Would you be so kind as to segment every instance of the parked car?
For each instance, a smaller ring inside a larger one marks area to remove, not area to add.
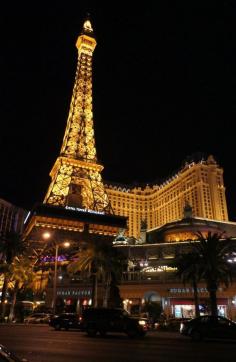
[[[4,346],[0,344],[0,361],[5,362],[29,362],[25,359],[21,359],[18,357],[12,352]]]
[[[81,318],[78,314],[74,313],[63,313],[59,315],[55,315],[50,318],[49,325],[53,327],[54,327],[55,330],[59,330],[63,329],[67,330],[72,329],[81,329],[82,327],[81,322]]]
[[[218,316],[211,316],[205,315],[191,320],[187,322],[182,322],[180,328],[180,333],[184,335],[192,338],[192,340],[197,341],[202,340],[206,338],[236,339],[236,323],[231,320],[224,317]]]
[[[166,330],[171,331],[179,331],[180,329],[180,327],[181,323],[186,322],[192,319],[188,318],[170,318],[165,321],[165,326]]]
[[[82,318],[82,324],[83,328],[89,336],[93,337],[99,332],[101,336],[105,336],[108,332],[117,332],[126,333],[130,337],[146,336],[145,335],[148,329],[148,322],[146,318],[135,317],[128,314],[125,310],[118,308],[88,308],[83,311]]]
[[[180,326],[182,322],[188,321],[191,319],[189,318],[168,318],[170,319],[160,320],[156,321],[154,325],[154,328],[158,330],[167,331],[178,331],[180,330]]]
[[[48,323],[50,319],[51,315],[52,314],[44,313],[35,313],[31,315],[30,315],[24,319],[24,323],[28,324],[31,323]]]

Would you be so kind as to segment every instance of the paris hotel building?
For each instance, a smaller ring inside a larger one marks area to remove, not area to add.
[[[185,166],[181,169],[173,176],[161,184],[147,185],[144,187],[126,187],[119,185],[106,184],[106,190],[115,214],[128,217],[128,236],[140,239],[141,222],[145,220],[148,230],[154,229],[174,220],[182,219],[184,206],[188,203],[192,208],[193,216],[221,221],[228,221],[228,217],[224,183],[223,178],[223,170],[216,162],[212,155],[207,158],[199,161],[186,162]]]

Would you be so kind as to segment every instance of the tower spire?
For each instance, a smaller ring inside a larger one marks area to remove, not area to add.
[[[110,213],[112,212],[110,204],[101,177],[102,165],[98,164],[97,160],[94,133],[92,105],[92,58],[94,50],[96,46],[96,41],[93,34],[93,30],[91,21],[88,16],[83,24],[82,32],[77,39],[76,46],[78,50],[78,61],[74,86],[66,128],[60,154],[53,167],[50,174],[52,180],[45,198],[44,203],[60,206],[70,206]]]
[[[84,34],[91,35],[89,36],[94,35],[93,33],[93,29],[91,21],[90,15],[88,12],[87,15],[83,24],[82,33]]]

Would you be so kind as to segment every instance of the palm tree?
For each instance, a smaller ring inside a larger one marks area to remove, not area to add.
[[[175,261],[172,262],[173,266],[177,268],[176,275],[176,276],[180,278],[184,284],[189,283],[192,285],[194,295],[195,311],[195,315],[197,318],[200,314],[199,309],[199,301],[197,283],[199,282],[200,278],[200,272],[199,265],[200,267],[199,258],[199,254],[196,252],[191,252],[191,253],[179,255]]]
[[[197,285],[200,280],[204,280],[210,297],[211,310],[211,314],[215,316],[218,314],[217,307],[217,290],[222,282],[227,288],[232,280],[231,270],[230,265],[227,260],[232,253],[236,251],[236,247],[232,240],[228,239],[222,239],[223,234],[213,233],[209,232],[205,238],[202,233],[198,232],[196,235],[198,239],[197,241],[191,242],[192,248],[192,253],[180,255],[174,262],[174,266],[178,268],[177,275],[181,278],[184,283],[191,282],[194,292],[194,297],[197,317],[199,315]]]
[[[16,303],[17,295],[19,291],[23,291],[27,289],[31,289],[35,293],[41,292],[46,289],[48,283],[48,279],[49,271],[40,269],[35,270],[35,262],[30,258],[24,255],[18,257],[16,256],[13,261],[8,270],[9,283],[8,287],[13,290],[13,294],[9,316],[9,321],[12,321],[14,314],[14,308]]]
[[[13,321],[12,320],[14,316],[14,309],[16,301],[18,291],[22,288],[28,285],[32,282],[33,278],[33,267],[32,262],[29,258],[22,256],[18,257],[16,256],[13,261],[9,268],[9,284],[13,284],[13,295],[9,316],[9,321]]]
[[[20,255],[24,252],[25,248],[25,245],[20,234],[13,232],[8,232],[5,237],[1,237],[0,249],[1,263],[1,271],[4,275],[4,280],[2,289],[1,302],[2,309],[1,310],[1,319],[3,319],[5,315],[5,301],[7,293],[8,286],[9,280],[9,269],[13,261],[15,256]]]
[[[68,265],[67,269],[69,273],[75,273],[79,271],[87,271],[91,274],[92,278],[92,304],[95,308],[97,305],[97,288],[98,278],[100,275],[103,279],[105,286],[105,291],[103,301],[103,305],[107,306],[108,301],[110,292],[110,286],[112,282],[114,283],[118,275],[121,271],[121,260],[122,256],[118,252],[111,244],[105,243],[104,244],[91,242],[87,242],[84,247],[79,250],[79,252],[74,255],[74,260]]]
[[[79,271],[81,272],[88,271],[92,276],[92,304],[95,308],[97,305],[97,276],[98,272],[97,267],[97,259],[95,250],[95,246],[91,243],[88,244],[86,248],[84,247],[79,250],[73,257],[73,261],[69,263],[67,267],[67,271],[71,274],[74,274]]]
[[[211,310],[211,314],[215,316],[218,314],[217,307],[217,290],[222,282],[227,288],[232,281],[231,269],[228,260],[229,256],[236,251],[236,247],[232,240],[228,239],[222,239],[223,234],[209,232],[205,238],[201,232],[196,233],[198,238],[199,242],[193,243],[194,249],[199,255],[199,270],[201,278],[205,280],[207,289],[210,297]]]
[[[114,247],[110,244],[104,244],[100,246],[100,252],[103,257],[103,262],[102,267],[104,275],[105,287],[105,291],[103,301],[103,307],[107,307],[109,302],[113,304],[118,303],[119,307],[121,298],[115,294],[118,290],[116,288],[120,279],[122,274],[125,257],[118,249]],[[113,298],[111,298],[111,287],[113,292]],[[114,301],[115,295],[117,296]]]
[[[42,268],[40,269],[34,270],[36,268],[33,268],[34,272],[33,270],[33,277],[29,285],[29,289],[30,287],[36,294],[39,293],[43,292],[46,288],[48,284],[49,279],[49,275],[51,271],[51,269],[46,269]]]

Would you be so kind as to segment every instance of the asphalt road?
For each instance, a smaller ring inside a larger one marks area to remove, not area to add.
[[[45,325],[0,325],[0,343],[9,348],[22,358],[26,358],[30,362],[101,362],[134,362],[138,361],[143,362],[149,361],[162,362],[182,361],[193,362],[208,362],[212,361],[217,362],[236,362],[236,342],[214,341],[192,342],[191,340],[176,333],[164,332],[150,332],[144,339],[130,339],[126,336],[121,334],[109,335],[105,338],[100,337],[90,338],[84,333],[79,331],[56,331]]]

